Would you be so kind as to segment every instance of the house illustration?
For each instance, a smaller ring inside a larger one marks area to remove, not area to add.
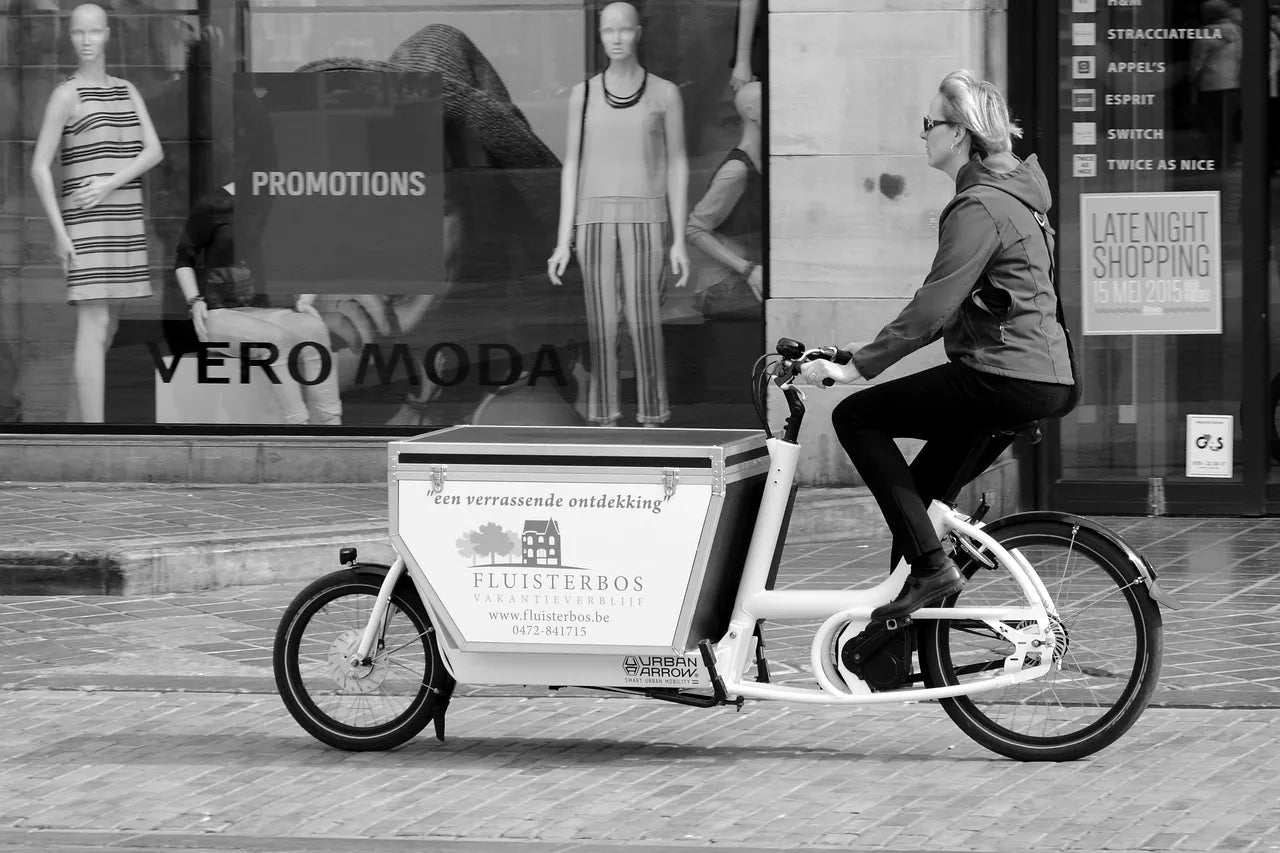
[[[561,543],[558,525],[553,519],[546,520],[526,520],[521,537],[522,547],[522,566],[561,566]]]

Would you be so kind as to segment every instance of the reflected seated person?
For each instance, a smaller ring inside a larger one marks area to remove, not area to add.
[[[332,358],[329,330],[313,304],[314,294],[300,294],[291,308],[269,308],[252,266],[243,259],[253,253],[238,254],[234,242],[235,184],[229,183],[200,201],[187,218],[176,254],[175,276],[189,307],[197,336],[204,343],[226,343],[229,356],[250,359],[274,376],[271,386],[287,424],[340,425],[342,412],[336,368]]]

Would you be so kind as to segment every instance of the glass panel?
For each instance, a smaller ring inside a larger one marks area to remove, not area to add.
[[[1060,175],[1059,208],[1060,282],[1083,366],[1085,385],[1081,406],[1062,424],[1062,478],[1226,482],[1240,477],[1241,244],[1239,227],[1241,186],[1239,81],[1242,38],[1239,10],[1229,3],[1151,0],[1128,6],[1096,0],[1060,0],[1058,15],[1063,74],[1059,77]]]
[[[59,4],[4,3],[0,37],[0,423],[257,424],[376,427],[381,425],[646,423],[686,427],[754,427],[745,375],[763,346],[764,153],[761,132],[765,3],[739,35],[739,0],[645,2],[640,48],[608,51],[613,36],[634,38],[633,22],[599,21],[596,4],[531,0],[393,0],[378,4],[274,0],[167,0],[108,12],[104,68],[73,48],[71,20]],[[87,216],[76,183],[140,163],[149,115],[164,159]],[[57,83],[80,66],[79,89],[45,135],[50,191],[42,202],[29,173],[42,123]],[[582,138],[583,151],[572,220],[561,206],[562,166]],[[570,110],[571,90],[613,65],[609,97],[595,76],[584,126]],[[575,234],[575,246],[558,287],[548,279],[548,260],[565,234]],[[55,232],[65,226],[79,253],[70,273],[57,260]]]
[[[1272,414],[1268,446],[1271,463],[1268,479],[1271,483],[1280,482],[1280,272],[1277,267],[1280,256],[1280,6],[1272,4],[1269,11],[1268,114],[1267,172],[1270,195],[1270,254],[1268,279],[1270,307],[1269,317],[1270,327],[1269,345],[1271,381],[1267,403]]]
[[[87,388],[108,386],[113,421],[155,421],[141,401],[153,397],[146,343],[157,338],[160,327],[160,259],[151,248],[186,212],[189,196],[189,166],[195,126],[190,120],[193,80],[199,77],[198,45],[201,22],[195,3],[172,2],[147,12],[113,14],[106,20],[84,19],[73,34],[71,17],[54,4],[6,3],[0,33],[0,158],[3,189],[0,193],[0,422],[54,422],[80,419],[71,377],[81,375]],[[167,157],[150,171],[141,187],[126,186],[106,197],[96,213],[84,208],[77,213],[84,222],[70,227],[89,241],[81,245],[70,273],[65,274],[56,256],[54,234],[30,173],[45,116],[49,114],[50,157],[42,161],[49,188],[47,203],[58,211],[64,183],[114,171],[133,157],[142,132],[125,79],[138,91]],[[75,289],[87,297],[118,294],[128,299],[96,299],[86,312],[67,305]],[[94,41],[75,52],[72,37],[89,33]],[[102,411],[101,390],[92,393],[87,407]],[[68,96],[49,110],[55,87]],[[100,274],[104,249],[115,260]],[[79,74],[76,57],[87,57]]]

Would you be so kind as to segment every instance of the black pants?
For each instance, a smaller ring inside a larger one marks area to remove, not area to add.
[[[836,435],[877,501],[894,538],[892,567],[902,555],[914,566],[936,558],[941,545],[926,514],[932,499],[945,497],[975,443],[989,437],[995,429],[1014,427],[1056,414],[1067,402],[1069,386],[1008,378],[971,369],[957,363],[950,363],[858,391],[837,406],[832,417]],[[986,469],[1012,442],[1012,438],[993,440],[979,462],[965,477],[966,483]],[[893,438],[913,438],[927,441],[909,467]]]

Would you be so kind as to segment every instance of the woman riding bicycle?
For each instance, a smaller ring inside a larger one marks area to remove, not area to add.
[[[939,246],[929,274],[906,308],[866,346],[847,345],[846,364],[817,359],[802,366],[803,380],[820,386],[826,378],[840,384],[873,378],[910,353],[943,338],[947,363],[853,393],[835,408],[832,419],[836,435],[879,504],[894,538],[892,567],[904,556],[912,569],[898,598],[872,612],[873,619],[897,619],[960,590],[965,581],[961,571],[944,551],[925,510],[932,499],[945,495],[974,444],[998,430],[1066,414],[1076,399],[1072,357],[1052,279],[1052,245],[1045,215],[1051,204],[1047,181],[1033,154],[1023,162],[1011,153],[1011,140],[1022,131],[1012,124],[1004,97],[995,86],[962,69],[945,76],[931,104],[921,132],[930,165],[953,178],[957,192],[939,217]],[[893,438],[923,439],[926,443],[909,466]],[[984,470],[1013,439],[993,442],[970,477]]]

